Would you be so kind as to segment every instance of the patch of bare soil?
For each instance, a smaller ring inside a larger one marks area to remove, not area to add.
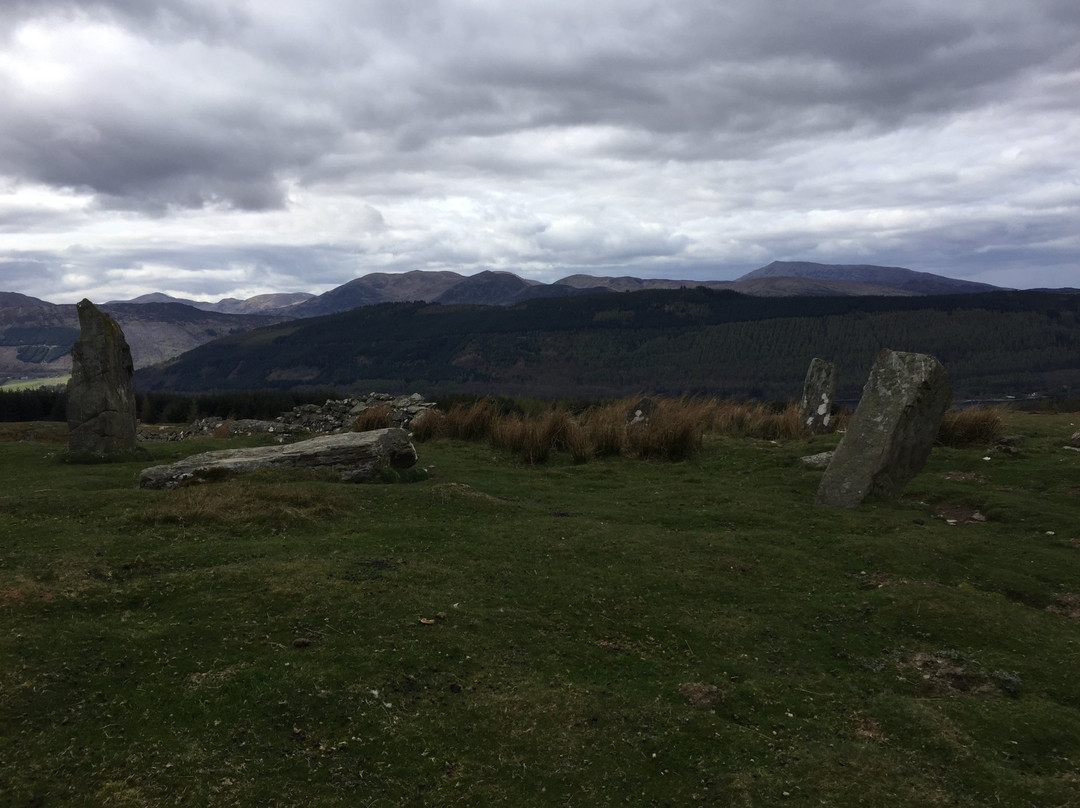
[[[856,714],[853,718],[853,730],[855,735],[861,739],[882,743],[888,741],[888,738],[875,719]]]
[[[447,502],[456,499],[466,499],[497,503],[505,503],[505,500],[480,491],[466,484],[453,482],[439,484],[432,487],[432,495],[438,498],[441,502]]]
[[[947,471],[940,474],[941,478],[952,481],[961,481],[968,482],[985,483],[987,478],[975,472]]]
[[[1063,593],[1056,596],[1054,603],[1046,607],[1046,611],[1063,616],[1071,620],[1080,621],[1080,594],[1068,593]]]
[[[692,707],[699,709],[711,709],[723,703],[725,698],[723,693],[717,686],[694,682],[689,682],[678,685],[678,691]]]
[[[934,505],[934,514],[943,519],[948,523],[953,525],[982,523],[987,521],[986,516],[976,509],[968,505],[945,502],[940,502]]]
[[[900,668],[908,673],[919,686],[922,695],[932,697],[967,695],[990,697],[1002,695],[1018,696],[1023,683],[1017,673],[1006,671],[984,671],[973,659],[957,651],[942,650],[933,653],[917,652],[898,663]]]
[[[32,582],[22,582],[14,586],[4,589],[0,589],[0,605],[7,606],[20,605],[29,601],[53,601],[53,593]]]

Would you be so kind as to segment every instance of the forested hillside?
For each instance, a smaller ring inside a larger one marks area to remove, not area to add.
[[[600,397],[648,392],[669,394],[702,393],[786,399],[798,394],[809,360],[817,355],[840,365],[842,397],[856,399],[875,353],[882,347],[932,353],[946,365],[958,397],[989,397],[1032,393],[1067,394],[1080,387],[1080,296],[1059,293],[1009,292],[913,298],[758,298],[699,288],[528,301],[513,307],[443,306],[418,303],[388,304],[260,329],[203,345],[166,365],[138,372],[136,384],[140,389],[191,392],[307,386],[378,389]]]

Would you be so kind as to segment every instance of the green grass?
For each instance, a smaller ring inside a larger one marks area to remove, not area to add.
[[[780,442],[707,436],[703,452],[681,463],[603,459],[579,466],[560,453],[536,467],[480,444],[433,440],[418,447],[430,479],[409,485],[343,485],[320,476],[265,472],[177,492],[135,489],[140,463],[72,467],[56,461],[63,444],[43,440],[0,443],[0,804],[17,806],[302,805],[321,806],[474,805],[718,805],[1069,806],[1080,792],[1080,625],[1066,614],[1080,588],[1080,455],[1061,448],[1079,417],[1005,414],[1005,433],[1027,436],[1017,456],[984,447],[938,449],[899,502],[872,502],[850,512],[812,505],[819,476],[797,459],[835,444],[835,436]],[[206,440],[148,446],[158,462],[239,442]]]
[[[70,378],[70,374],[61,376],[31,379],[11,380],[0,385],[0,391],[10,391],[35,390],[41,387],[51,387],[55,386],[66,385]]]

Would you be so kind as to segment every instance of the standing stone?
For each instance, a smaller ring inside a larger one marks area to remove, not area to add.
[[[132,385],[133,365],[130,349],[119,326],[112,317],[96,308],[89,300],[84,299],[77,306],[82,336],[72,347],[72,374],[67,389],[67,416],[69,432],[69,453],[73,458],[100,459],[118,459],[131,457],[139,452],[136,434],[136,403]]]
[[[658,407],[657,403],[652,398],[644,397],[639,400],[628,409],[627,414],[627,421],[628,425],[647,424],[650,417],[654,414]]]
[[[803,423],[812,434],[826,434],[832,432],[834,428],[832,413],[838,374],[836,365],[815,357],[810,364],[805,380],[803,394],[800,407]]]
[[[894,499],[925,464],[939,429],[942,416],[950,403],[952,395],[945,370],[938,360],[929,355],[886,350],[878,353],[858,406],[820,484],[816,501],[821,505],[856,507],[870,492]]]

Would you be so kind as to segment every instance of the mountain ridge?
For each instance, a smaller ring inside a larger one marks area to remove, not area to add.
[[[599,398],[639,394],[739,396],[783,399],[797,395],[810,358],[819,356],[841,364],[847,394],[856,399],[874,355],[882,348],[932,353],[947,366],[954,388],[966,396],[995,396],[1080,388],[1080,295],[1007,291],[937,296],[753,297],[732,291],[696,287],[527,300],[512,307],[422,303],[387,303],[239,334],[200,347],[166,364],[137,372],[137,388],[188,393],[204,392],[209,385],[218,390],[312,387],[401,391],[421,388],[428,396],[460,393]]]
[[[503,270],[485,270],[469,276],[446,270],[413,270],[402,273],[375,272],[362,275],[321,294],[264,295],[242,301],[227,298],[215,303],[197,302],[154,293],[121,303],[178,302],[213,312],[286,314],[297,318],[325,315],[380,303],[412,301],[490,305],[513,305],[535,297],[555,297],[606,292],[620,293],[653,289],[695,288],[726,289],[756,296],[888,296],[990,292],[1000,287],[897,267],[776,261],[733,280],[703,280],[574,274],[546,284]],[[250,304],[259,298],[266,298],[259,305]]]
[[[925,295],[928,290],[947,290],[951,293],[983,292],[994,287],[896,267],[868,265],[828,265],[805,262],[774,262],[731,281],[709,281],[574,274],[546,284],[502,270],[489,270],[467,276],[455,272],[417,270],[401,273],[368,273],[317,296],[307,293],[266,294],[243,300],[226,298],[213,303],[179,299],[157,292],[128,301],[112,301],[101,306],[115,316],[127,336],[137,368],[165,361],[219,337],[278,322],[324,316],[369,306],[412,301],[445,305],[514,306],[538,298],[560,299],[594,295],[619,295],[645,291],[691,289],[736,292],[756,297],[888,297]],[[70,366],[70,345],[78,335],[74,305],[51,303],[17,293],[0,291],[0,377],[41,378],[65,374]]]

